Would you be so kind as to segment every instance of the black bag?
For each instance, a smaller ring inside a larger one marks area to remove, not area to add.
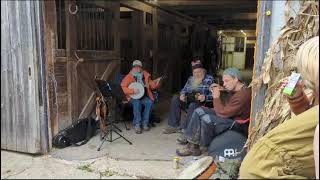
[[[52,143],[54,147],[60,148],[64,148],[70,146],[70,145],[79,146],[86,144],[90,139],[90,138],[94,136],[98,127],[97,123],[94,119],[90,118],[84,118],[86,119],[82,119],[78,120],[68,127],[58,133],[58,134],[53,137]]]

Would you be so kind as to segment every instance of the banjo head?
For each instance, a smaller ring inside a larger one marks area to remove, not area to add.
[[[131,83],[128,87],[131,89],[138,89],[139,91],[139,93],[130,95],[131,98],[135,99],[139,99],[143,97],[145,92],[145,88],[144,87],[141,83],[135,82],[133,83]]]
[[[209,156],[206,156],[196,161],[181,172],[177,179],[195,179],[197,177],[207,169],[211,165],[213,161],[213,157]]]

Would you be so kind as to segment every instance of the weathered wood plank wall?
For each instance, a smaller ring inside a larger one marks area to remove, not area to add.
[[[138,58],[142,58],[148,69],[152,69],[153,78],[163,74],[167,64],[169,63],[168,78],[162,86],[163,92],[169,92],[167,93],[175,92],[183,86],[185,80],[182,74],[187,72],[184,65],[192,59],[185,59],[183,54],[189,38],[181,33],[184,28],[188,29],[189,25],[196,24],[203,29],[207,27],[193,19],[189,17],[185,17],[177,12],[172,12],[151,4],[138,1],[132,1],[122,0],[119,4],[134,10],[132,13],[132,29],[128,27],[134,36],[132,38],[134,50],[132,51],[136,52],[133,57]],[[145,18],[148,13],[152,14],[152,20],[153,18],[152,27],[146,24]],[[149,54],[151,49],[152,49],[152,68],[150,68],[151,64],[149,64],[151,59]],[[142,56],[140,55],[142,50]],[[127,61],[126,64],[130,64]],[[186,67],[190,69],[190,66]],[[121,25],[125,26],[124,23]],[[152,43],[152,48],[150,46]]]
[[[43,88],[39,77],[42,73],[39,65],[42,60],[41,53],[41,38],[42,32],[40,24],[41,17],[40,14],[40,1],[1,1],[1,149],[11,150],[15,151],[31,153],[40,153],[46,152],[47,148],[41,144],[47,141],[46,137],[47,130],[45,126],[47,118],[44,113],[43,102],[44,98],[42,96]]]
[[[94,40],[103,42],[102,38],[107,39],[107,37],[101,37],[105,34],[98,32],[98,24],[93,25],[92,20],[99,18],[97,14],[93,14],[83,19],[79,19],[79,14],[81,10],[74,14],[69,11],[69,7],[74,10],[75,5],[80,5],[74,0],[62,1],[64,4],[65,20],[57,21],[56,4],[52,1],[45,1],[45,12],[47,25],[46,28],[46,39],[51,40],[52,44],[46,41],[47,51],[46,49],[47,63],[52,64],[47,67],[53,71],[52,75],[56,81],[56,88],[52,84],[51,108],[57,110],[51,110],[51,117],[52,135],[55,135],[58,131],[63,129],[70,125],[74,120],[89,116],[94,99],[92,95],[94,86],[94,76],[102,77],[109,65],[112,64],[112,71],[108,72],[104,79],[111,79],[119,69],[120,63],[120,53],[118,29],[119,13],[119,3],[108,1],[91,1],[85,3],[95,5],[112,11],[112,27],[109,28],[111,34],[107,33],[109,42],[104,42],[105,47],[114,47],[110,50],[97,50],[97,44],[93,44]],[[66,49],[58,49],[58,47],[64,47],[63,45],[57,46],[58,35],[63,36],[57,32],[57,23],[66,22],[60,26],[66,26],[65,38],[64,41]],[[78,27],[80,21],[85,21],[89,25],[85,27]],[[80,32],[86,32],[87,36],[84,38]],[[78,49],[89,46],[94,49]],[[93,37],[92,32],[101,33]],[[78,61],[78,58],[83,58],[83,62]],[[105,22],[103,28],[106,28],[107,22]],[[57,105],[54,104],[57,100]],[[52,53],[50,52],[50,46]]]

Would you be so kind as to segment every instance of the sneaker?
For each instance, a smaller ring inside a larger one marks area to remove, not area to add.
[[[143,130],[145,131],[149,131],[150,130],[149,126],[143,126]]]
[[[177,128],[175,128],[173,127],[169,126],[163,130],[163,134],[168,134],[177,133],[181,131]]]
[[[141,134],[142,132],[140,127],[135,127],[135,130],[136,134]]]
[[[191,146],[187,146],[183,148],[181,148],[176,150],[176,154],[179,156],[200,156],[202,154],[199,148],[196,148]]]
[[[186,138],[182,135],[179,137],[178,136],[177,143],[181,145],[185,145],[189,143],[188,142]]]

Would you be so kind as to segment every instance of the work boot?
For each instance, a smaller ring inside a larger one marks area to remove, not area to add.
[[[182,134],[178,137],[177,142],[178,144],[182,145],[186,145],[188,142],[184,135]]]
[[[176,150],[176,154],[180,156],[200,156],[202,154],[198,145],[191,144],[190,146],[185,146],[184,148],[178,149]]]
[[[163,134],[171,134],[180,132],[181,131],[177,128],[175,128],[173,127],[169,126],[163,130]]]
[[[135,127],[135,130],[136,134],[141,134],[142,132],[140,127]]]

